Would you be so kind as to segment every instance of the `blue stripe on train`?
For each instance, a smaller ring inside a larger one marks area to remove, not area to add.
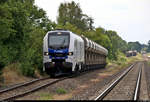
[[[57,50],[51,49],[49,47],[48,52],[51,53],[58,53],[67,54],[69,52],[68,48],[64,49]],[[53,57],[49,55],[49,58],[52,59],[67,59],[68,57],[69,56],[59,57]]]

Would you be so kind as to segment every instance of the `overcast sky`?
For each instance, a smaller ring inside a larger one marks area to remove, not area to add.
[[[44,9],[47,13],[47,15],[52,21],[56,21],[56,17],[58,16],[58,8],[60,4],[60,3],[67,2],[76,1],[74,2],[79,3],[82,10],[84,14],[86,14],[94,19],[94,26],[97,27],[101,26],[102,27],[108,30],[115,30],[122,38],[128,42],[131,41],[140,41],[138,42],[147,44],[148,40],[150,40],[150,0],[35,0],[35,4],[39,7]]]

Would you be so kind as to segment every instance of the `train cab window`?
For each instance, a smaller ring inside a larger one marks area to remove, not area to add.
[[[68,48],[69,46],[69,33],[65,32],[64,32],[60,34],[57,34],[56,32],[54,33],[49,33],[48,42],[49,48],[57,49],[58,48]]]

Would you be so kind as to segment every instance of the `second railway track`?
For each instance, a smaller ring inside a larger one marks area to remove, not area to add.
[[[135,65],[130,66],[126,71],[113,82],[112,83],[112,84],[105,89],[102,93],[97,96],[94,100],[138,100],[139,94],[140,85],[142,69],[143,64],[144,63],[140,62]]]

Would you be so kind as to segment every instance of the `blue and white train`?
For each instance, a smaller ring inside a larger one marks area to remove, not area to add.
[[[99,68],[106,65],[106,57],[108,53],[107,49],[83,36],[80,36],[70,31],[66,30],[57,30],[53,31],[48,31],[43,40],[43,70],[48,74],[51,76],[54,76],[59,74],[73,72],[77,72],[85,70],[92,68]]]

